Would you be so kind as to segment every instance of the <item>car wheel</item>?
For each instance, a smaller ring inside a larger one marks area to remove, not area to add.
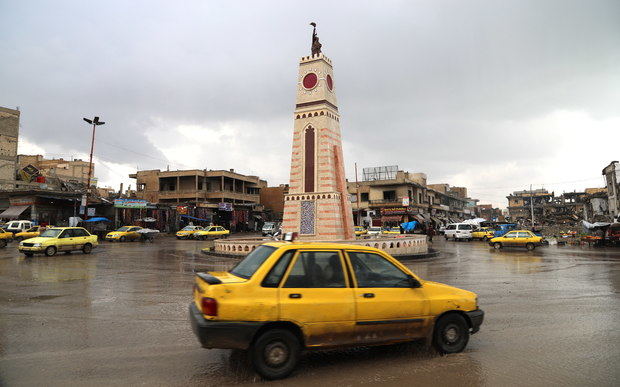
[[[120,242],[124,242],[126,241],[126,237],[125,236],[121,236],[119,239]]]
[[[527,250],[531,251],[535,249],[535,245],[532,243],[527,243],[526,246]]]
[[[6,247],[7,245],[7,241],[3,239],[0,239],[0,248],[2,247]]]
[[[298,363],[300,350],[300,343],[298,339],[292,332],[282,329],[274,329],[265,332],[259,336],[250,349],[250,353],[252,364],[256,371],[263,377],[270,380],[285,378],[292,372]]]
[[[48,256],[54,256],[56,254],[57,250],[58,249],[54,246],[50,246],[45,249],[45,255]]]
[[[447,235],[444,235],[444,237],[446,241],[450,239],[449,238]]]
[[[495,242],[493,245],[494,248],[498,250],[502,248],[502,244],[499,242]]]
[[[83,246],[82,250],[84,254],[90,254],[92,250],[92,245],[89,243],[88,243]]]
[[[487,242],[489,239],[487,236],[485,236],[481,239],[483,239],[483,241]]]
[[[469,339],[469,328],[466,321],[461,314],[451,313],[442,317],[436,322],[433,334],[433,344],[437,351],[443,354],[457,353],[463,351],[467,344]]]
[[[33,257],[34,254],[30,252],[26,252],[23,254],[27,257]]]

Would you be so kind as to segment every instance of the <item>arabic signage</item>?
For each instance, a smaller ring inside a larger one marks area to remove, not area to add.
[[[407,209],[403,207],[390,207],[386,208],[382,208],[381,211],[381,215],[383,216],[396,215],[403,215],[407,213]]]
[[[115,199],[114,202],[114,207],[119,208],[146,208],[148,203],[146,200],[140,199]]]
[[[233,207],[232,203],[222,202],[220,203],[218,203],[218,209],[221,211],[233,211]]]
[[[24,206],[31,205],[35,204],[35,198],[33,197],[12,197],[8,199],[11,206]]]

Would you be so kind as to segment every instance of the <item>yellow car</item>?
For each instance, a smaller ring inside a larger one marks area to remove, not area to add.
[[[494,236],[494,229],[489,227],[483,227],[471,232],[471,235],[472,239],[484,240],[486,241],[493,238]]]
[[[530,250],[534,250],[536,246],[541,246],[543,243],[543,238],[534,234],[528,230],[513,230],[501,236],[493,238],[489,240],[489,245],[496,249],[500,249],[505,246],[511,246],[524,247]]]
[[[129,241],[134,241],[139,239],[140,235],[137,231],[142,229],[142,227],[134,226],[123,226],[116,230],[107,234],[105,238],[108,241],[118,241],[122,242]]]
[[[476,333],[483,321],[484,313],[479,307],[476,293],[421,279],[400,262],[381,250],[369,247],[332,243],[303,243],[273,242],[260,245],[228,272],[197,273],[193,290],[193,301],[189,307],[189,316],[194,333],[203,347],[248,350],[254,368],[263,377],[269,379],[283,378],[291,373],[297,364],[301,350],[382,344],[411,341],[422,338],[431,338],[436,349],[442,353],[462,352],[468,343],[470,334]]]
[[[197,239],[204,240],[210,237],[219,238],[227,238],[230,233],[230,231],[221,226],[208,226],[203,230],[199,231],[194,234],[194,238]]]
[[[91,235],[86,229],[79,227],[58,227],[56,228],[48,228],[37,237],[20,242],[18,250],[23,253],[28,257],[32,256],[36,253],[43,253],[47,256],[52,256],[60,251],[67,252],[79,250],[86,254],[90,253],[92,249],[98,246],[97,235]]]
[[[364,228],[360,226],[355,226],[354,228],[354,232],[356,236],[361,236],[367,234],[368,231]]]
[[[13,233],[0,228],[0,247],[6,247],[9,242],[13,240]]]
[[[18,241],[22,241],[22,240],[39,236],[41,232],[45,231],[46,228],[53,228],[53,226],[49,226],[45,227],[41,226],[34,226],[24,231],[17,233],[14,235],[14,239]]]
[[[198,232],[203,230],[205,229],[201,226],[187,226],[182,229],[176,233],[177,240],[178,239],[191,239],[197,231]]]
[[[397,227],[394,227],[390,228],[382,229],[381,234],[386,234],[390,235],[397,234],[401,234],[400,230],[401,229]]]

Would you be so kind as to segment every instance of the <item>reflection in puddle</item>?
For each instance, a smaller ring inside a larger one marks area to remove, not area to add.
[[[96,271],[96,259],[91,257],[85,258],[81,256],[73,255],[67,255],[58,257],[48,257],[18,258],[18,272],[19,278],[25,281],[30,281],[50,283],[78,280],[89,280],[95,277]]]

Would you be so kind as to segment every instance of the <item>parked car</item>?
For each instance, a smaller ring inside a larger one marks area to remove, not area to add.
[[[472,239],[472,232],[474,228],[473,224],[460,223],[451,224],[447,225],[444,234],[446,240],[451,238],[456,241],[460,240],[464,240],[471,241]]]
[[[500,249],[506,246],[526,247],[529,250],[534,250],[535,247],[543,245],[543,238],[534,234],[534,233],[528,230],[514,230],[508,232],[502,236],[492,238],[488,244],[496,249]]]
[[[196,226],[190,225],[186,226],[175,234],[177,239],[192,239],[194,235],[196,232],[204,230],[205,229],[201,226]]]
[[[381,250],[369,247],[330,243],[273,243],[260,245],[228,272],[197,273],[193,289],[193,300],[189,307],[189,316],[194,333],[203,347],[248,350],[254,369],[266,379],[277,379],[286,377],[294,370],[298,362],[301,350],[373,345],[410,341],[421,338],[432,338],[433,345],[441,353],[454,353],[464,351],[470,335],[478,331],[484,317],[475,293],[446,285],[421,279],[400,262]]]
[[[108,241],[118,241],[122,242],[140,240],[141,236],[137,231],[143,228],[142,227],[134,226],[123,226],[115,231],[108,233],[105,238]]]
[[[196,232],[195,232],[193,236],[196,239],[204,240],[210,237],[217,238],[227,238],[230,233],[230,231],[221,226],[209,226],[204,229]]]
[[[471,234],[473,239],[482,240],[486,241],[494,237],[494,229],[490,227],[480,227],[482,228],[477,228],[473,230]]]
[[[6,224],[5,230],[14,234],[24,231],[33,227],[33,223],[31,221],[23,220],[14,220],[16,221],[11,221]]]
[[[4,231],[6,230],[0,228],[0,247],[6,247],[8,243],[12,241],[13,239],[13,234],[12,232]]]
[[[380,235],[382,231],[381,227],[372,226],[367,229],[367,235],[372,236]]]
[[[272,236],[278,232],[280,228],[280,224],[276,222],[266,222],[263,224],[262,231],[262,236]]]
[[[43,253],[47,256],[52,256],[60,251],[67,252],[79,250],[86,254],[90,253],[92,249],[98,246],[97,236],[89,233],[86,229],[79,227],[59,227],[57,228],[49,228],[44,231],[37,237],[20,242],[18,250],[28,257],[32,256],[36,253]]]
[[[42,232],[47,228],[51,228],[54,226],[45,226],[47,227],[39,226],[35,226],[23,231],[15,234],[14,237],[15,240],[18,241],[39,236],[41,232]]]
[[[368,231],[364,228],[360,226],[355,226],[354,228],[354,232],[355,236],[362,236],[368,233]]]

